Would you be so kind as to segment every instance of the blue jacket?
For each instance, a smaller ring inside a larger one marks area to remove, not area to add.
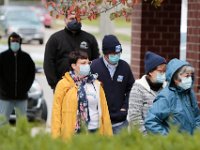
[[[195,96],[193,89],[183,90],[172,85],[172,78],[174,74],[177,70],[183,66],[188,64],[187,62],[176,59],[174,59],[169,62],[167,66],[166,77],[168,84],[158,95],[154,101],[154,102],[151,108],[150,108],[145,120],[145,126],[147,130],[152,132],[155,133],[159,133],[165,135],[169,132],[169,123],[175,124],[179,127],[179,131],[185,131],[191,134],[193,134],[195,128],[200,125],[200,112],[197,104],[197,100]]]

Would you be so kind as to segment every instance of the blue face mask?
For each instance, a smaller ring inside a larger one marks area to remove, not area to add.
[[[163,83],[166,79],[165,73],[161,74],[162,73],[157,73],[156,79],[156,83]]]
[[[20,48],[20,44],[17,42],[11,42],[10,45],[10,47],[13,52],[17,52]]]
[[[192,83],[192,77],[183,77],[182,79],[181,77],[181,82],[177,85],[180,87],[185,90],[189,89],[190,87],[191,89]]]
[[[79,75],[84,76],[86,76],[90,74],[90,65],[88,64],[84,65],[80,65],[80,70]]]
[[[117,54],[113,55],[109,55],[108,58],[110,63],[113,64],[117,64],[120,59],[120,54]]]

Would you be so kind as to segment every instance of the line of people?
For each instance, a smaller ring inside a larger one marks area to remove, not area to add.
[[[102,41],[102,48],[103,56],[99,58],[99,50],[95,38],[91,35],[81,30],[81,22],[77,21],[74,14],[66,15],[66,25],[65,29],[52,35],[47,43],[45,53],[44,68],[47,80],[54,91],[54,99],[52,117],[52,133],[53,137],[57,137],[68,138],[84,129],[88,132],[98,132],[104,135],[118,134],[123,129],[129,127],[131,128],[139,125],[139,130],[145,134],[149,132],[158,133],[165,135],[170,131],[170,123],[178,125],[181,132],[185,131],[192,134],[199,125],[199,116],[200,112],[197,104],[197,100],[195,96],[192,88],[194,81],[194,68],[187,62],[176,59],[171,59],[168,64],[164,58],[150,51],[146,52],[144,60],[145,75],[135,81],[129,65],[124,61],[119,58],[122,52],[122,47],[116,36],[112,35],[105,35]],[[62,78],[63,71],[65,74]]]
[[[137,126],[142,133],[146,134],[150,132],[167,135],[170,130],[170,124],[179,125],[179,132],[188,132],[193,135],[194,130],[200,126],[200,113],[195,95],[193,90],[194,78],[194,69],[188,62],[177,59],[173,59],[168,62],[162,57],[154,53],[149,51],[145,53],[144,61],[145,75],[135,81],[134,77],[129,64],[121,59],[122,47],[116,36],[112,35],[105,35],[102,41],[102,49],[103,55],[100,57],[98,45],[94,36],[80,29],[82,24],[76,20],[75,14],[69,14],[65,19],[66,27],[62,30],[55,33],[51,36],[46,44],[44,62],[44,71],[48,82],[53,90],[54,94],[52,113],[51,133],[53,137],[60,137],[64,139],[69,139],[72,135],[84,132],[94,133],[98,133],[109,136],[120,133],[121,130],[130,127],[130,129]],[[21,38],[18,34],[14,33],[9,37],[9,50],[0,54],[0,114],[8,118],[14,106],[19,108],[22,114],[25,114],[27,102],[27,93],[34,79],[34,72],[35,66],[30,56],[21,50]],[[24,88],[22,91],[19,87]]]

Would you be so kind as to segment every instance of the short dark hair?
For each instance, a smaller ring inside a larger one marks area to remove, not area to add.
[[[69,64],[70,70],[73,70],[71,66],[71,64],[76,64],[78,59],[89,59],[88,56],[87,52],[79,50],[74,50],[76,51],[71,51],[68,56],[69,60]]]

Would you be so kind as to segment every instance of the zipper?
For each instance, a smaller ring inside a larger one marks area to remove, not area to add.
[[[17,97],[17,81],[18,83],[17,79],[18,75],[17,77],[17,53],[14,53],[15,59],[15,97]]]

